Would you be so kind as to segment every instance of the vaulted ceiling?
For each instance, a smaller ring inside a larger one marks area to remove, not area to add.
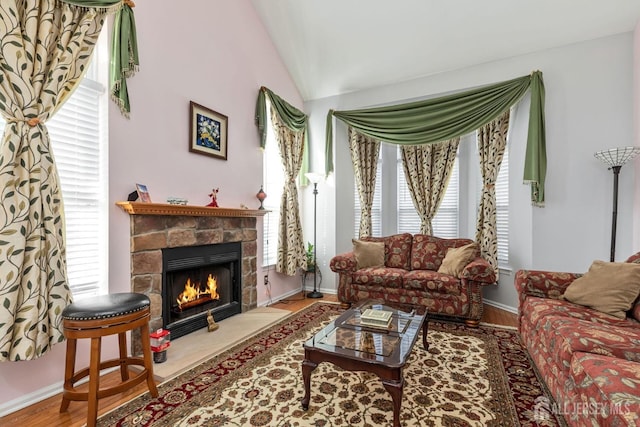
[[[310,100],[416,78],[596,38],[632,31],[640,20],[640,0],[486,0],[394,0],[251,0],[304,99]]]

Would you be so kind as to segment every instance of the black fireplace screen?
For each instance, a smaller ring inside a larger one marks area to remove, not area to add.
[[[241,313],[241,242],[163,249],[163,284],[162,288],[164,328],[170,330],[172,340],[208,325],[207,317],[210,313],[216,321]]]

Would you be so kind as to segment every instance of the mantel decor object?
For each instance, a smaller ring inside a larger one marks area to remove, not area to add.
[[[263,187],[261,186],[259,191],[256,195],[256,197],[260,202],[259,210],[264,210],[263,201],[266,199],[267,195],[263,190]]]
[[[219,188],[215,188],[211,190],[213,191],[209,194],[210,199],[211,197],[211,202],[205,206],[209,207],[219,207],[219,206],[217,202],[217,193],[219,192]]]
[[[612,170],[614,175],[613,192],[613,201],[612,224],[611,238],[610,261],[614,263],[615,255],[616,234],[617,220],[618,190],[618,179],[621,168],[624,164],[631,160],[640,153],[640,147],[636,146],[629,146],[625,147],[615,148],[599,151],[594,154],[595,157],[610,167],[608,169]]]
[[[227,161],[228,145],[227,135],[228,123],[228,118],[224,115],[207,108],[192,101],[190,103],[190,130],[189,151],[222,159]]]

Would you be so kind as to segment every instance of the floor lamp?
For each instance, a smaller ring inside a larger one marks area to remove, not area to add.
[[[324,295],[317,290],[317,286],[318,266],[316,261],[317,249],[316,233],[317,219],[317,193],[318,195],[317,186],[318,182],[324,177],[318,173],[306,173],[305,175],[308,180],[314,185],[313,193],[314,197],[314,244],[313,248],[314,282],[314,286],[313,291],[305,295],[309,298],[322,298]]]
[[[610,261],[614,263],[615,253],[616,232],[617,220],[618,190],[618,179],[621,167],[630,160],[640,153],[640,147],[620,147],[596,152],[594,156],[605,164],[610,165],[608,169],[613,170],[614,177],[613,192],[613,202],[612,225],[611,238]]]

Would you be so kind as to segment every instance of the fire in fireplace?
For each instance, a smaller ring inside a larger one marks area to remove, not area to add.
[[[241,242],[163,249],[163,285],[162,289],[163,305],[163,327],[171,331],[172,340],[208,325],[207,316],[210,311],[216,320],[221,320],[241,312]]]

